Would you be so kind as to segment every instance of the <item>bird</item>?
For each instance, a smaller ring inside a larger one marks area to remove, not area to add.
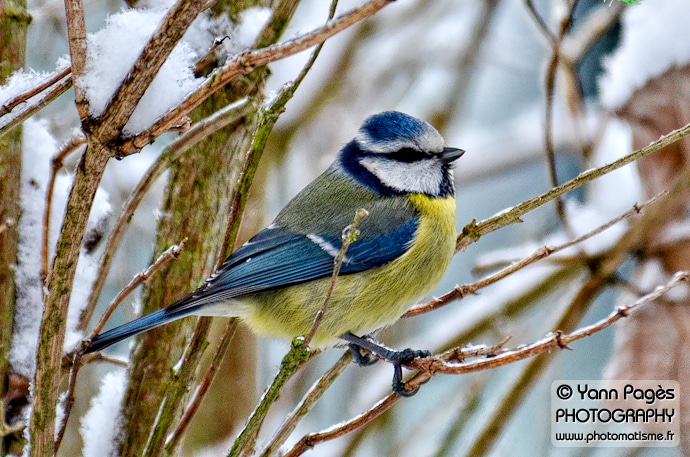
[[[398,111],[385,111],[366,118],[352,140],[342,147],[332,164],[293,198],[279,213],[273,222],[232,253],[217,270],[194,291],[168,306],[96,336],[86,343],[84,354],[99,351],[120,341],[167,323],[190,315],[238,317],[258,334],[290,341],[309,332],[332,285],[333,289],[319,325],[309,344],[313,350],[348,345],[359,365],[367,365],[381,358],[394,366],[393,390],[400,395],[411,395],[402,380],[401,365],[415,358],[429,356],[428,351],[391,350],[375,340],[371,333],[395,322],[412,306],[429,294],[447,270],[455,250],[456,208],[452,163],[464,154],[464,150],[447,146],[441,134],[428,122]],[[335,284],[331,284],[336,259],[343,243],[343,230],[351,224],[356,212],[361,209],[369,213],[357,225],[358,235],[345,252]]]

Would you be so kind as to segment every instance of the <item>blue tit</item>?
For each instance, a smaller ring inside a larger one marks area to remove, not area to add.
[[[391,362],[395,366],[394,389],[404,394],[400,365],[408,359],[427,354],[421,351],[392,351],[363,336],[395,322],[407,309],[430,293],[445,272],[454,253],[456,233],[456,212],[452,163],[465,152],[460,149],[446,147],[443,137],[429,123],[399,112],[390,111],[374,115],[366,119],[353,139],[343,147],[330,167],[293,198],[271,224],[230,255],[221,267],[196,290],[167,307],[96,336],[84,352],[98,351],[129,337],[189,315],[238,317],[257,333],[288,340],[308,333],[327,295],[334,267],[334,259],[341,249],[343,229],[351,223],[357,210],[363,208],[370,214],[359,223],[359,235],[347,250],[325,314],[310,344],[312,348],[326,348],[347,342],[360,364],[371,360],[360,356],[374,354]]]

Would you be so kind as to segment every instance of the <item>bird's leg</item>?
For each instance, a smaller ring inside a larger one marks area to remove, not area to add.
[[[369,366],[375,364],[379,360],[372,352],[366,349],[355,343],[350,342],[352,343],[348,343],[348,347],[354,358],[354,362],[360,366]],[[361,338],[376,343],[371,334],[369,334]]]
[[[414,350],[409,348],[399,351],[388,348],[375,340],[371,335],[360,337],[348,332],[339,337],[348,342],[348,347],[355,357],[355,362],[362,366],[370,365],[376,362],[376,356],[392,364],[394,369],[394,372],[392,384],[394,392],[402,396],[412,396],[419,390],[408,391],[405,384],[402,380],[402,365],[416,358],[420,358],[427,357],[431,355],[429,351],[421,350]]]

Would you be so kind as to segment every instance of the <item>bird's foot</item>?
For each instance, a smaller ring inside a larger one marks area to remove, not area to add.
[[[415,395],[420,388],[408,389],[407,385],[402,379],[402,365],[403,365],[417,358],[429,357],[431,353],[425,350],[414,350],[409,348],[399,351],[388,348],[377,341],[370,335],[359,337],[351,333],[347,333],[339,337],[348,342],[348,346],[354,357],[357,364],[361,366],[367,366],[374,363],[380,358],[392,364],[394,369],[392,385],[393,390],[396,394],[407,397]]]

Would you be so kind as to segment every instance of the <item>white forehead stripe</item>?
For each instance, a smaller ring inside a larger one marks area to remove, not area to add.
[[[412,139],[406,136],[402,136],[386,141],[372,139],[369,133],[365,129],[360,129],[354,139],[362,149],[374,153],[391,153],[404,148],[412,148],[424,152],[440,152],[444,149],[445,141],[438,131],[429,125],[423,132],[417,135]]]
[[[408,163],[384,159],[373,156],[362,158],[359,163],[373,174],[385,185],[400,192],[415,193],[421,193],[429,195],[438,195],[440,191],[444,175],[442,168],[442,163],[436,160],[422,160]]]

